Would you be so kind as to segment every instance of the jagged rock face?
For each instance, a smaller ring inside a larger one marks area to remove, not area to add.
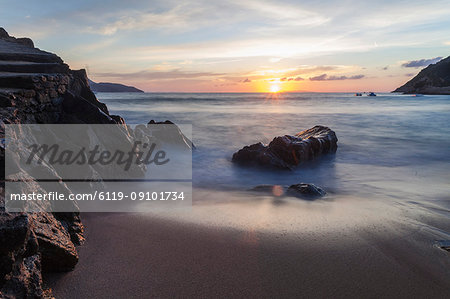
[[[29,215],[34,221],[34,226],[33,231],[38,241],[39,251],[41,255],[42,267],[44,271],[67,271],[74,268],[78,261],[78,254],[68,232],[56,218],[50,213],[33,213]]]
[[[233,155],[232,161],[244,165],[254,165],[266,167],[271,167],[285,169],[291,169],[296,166],[305,161],[312,160],[323,154],[336,152],[337,146],[337,138],[335,132],[327,127],[321,126],[316,126],[312,128],[301,132],[293,136],[287,135],[274,138],[267,146],[261,143],[257,143],[243,148]]]
[[[446,58],[435,64],[430,65],[424,69],[417,75],[412,79],[402,86],[396,89],[394,92],[402,92],[408,94],[450,94],[450,56]]]
[[[10,37],[4,29],[0,27],[0,135],[4,138],[4,124],[56,123],[121,124],[124,129],[118,130],[118,138],[130,139],[132,131],[127,127],[121,117],[109,114],[107,107],[97,99],[89,87],[88,79],[84,70],[72,71],[57,55],[36,49],[31,39]],[[40,298],[50,295],[43,290],[41,271],[66,271],[72,269],[78,261],[78,255],[75,246],[83,242],[83,227],[78,213],[6,213],[4,207],[4,174],[2,170],[2,180],[0,192],[0,296]],[[37,182],[31,180],[26,186],[26,192],[45,192]],[[17,173],[33,178],[33,171],[44,171],[54,173],[55,169],[26,169],[26,173]],[[5,161],[4,148],[0,146],[0,166],[4,168]],[[68,187],[62,183],[62,188]],[[140,173],[145,173],[143,168]]]
[[[0,297],[6,296],[11,296],[11,298],[38,298],[43,297],[40,257],[38,251],[38,245],[36,237],[33,231],[33,222],[29,215],[23,214],[9,214],[3,213],[0,218],[0,248]]]
[[[41,270],[48,271],[56,270],[59,271],[72,269],[78,261],[78,255],[68,233],[62,226],[60,222],[50,213],[7,213],[1,212],[0,217],[0,297],[5,296],[10,296],[20,298],[36,298],[45,297],[45,293],[42,286],[42,281]]]

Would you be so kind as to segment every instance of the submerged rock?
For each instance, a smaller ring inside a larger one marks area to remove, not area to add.
[[[316,126],[312,128],[301,132],[293,136],[289,135],[275,137],[267,146],[261,143],[257,143],[243,148],[233,155],[232,161],[244,165],[256,165],[266,167],[272,167],[284,169],[291,169],[296,166],[305,161],[312,160],[323,154],[336,152],[337,148],[337,138],[335,132],[329,128],[324,126]]]
[[[322,189],[312,184],[302,183],[298,184],[295,184],[290,186],[287,190],[287,194],[293,196],[308,199],[313,199],[325,196],[326,192]]]
[[[450,252],[450,240],[438,240],[437,242],[436,240],[436,245],[440,248],[449,252]]]
[[[295,184],[289,186],[273,185],[268,184],[266,185],[258,185],[250,189],[250,191],[261,192],[270,194],[277,197],[284,196],[282,195],[292,196],[304,199],[316,199],[325,196],[326,192],[321,188],[313,184],[303,183]]]

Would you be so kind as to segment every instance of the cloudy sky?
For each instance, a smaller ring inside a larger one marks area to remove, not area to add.
[[[151,1],[119,0],[36,1],[30,0],[13,1],[0,0],[0,23],[11,35],[31,37],[39,48],[58,53],[73,69],[86,68],[90,77],[95,81],[118,82],[136,86],[147,91],[200,91],[265,92],[277,87],[284,91],[390,91],[407,81],[425,66],[450,55],[450,0],[409,1],[385,0],[370,1],[354,0],[275,1],[231,0],[182,1],[162,0]]]

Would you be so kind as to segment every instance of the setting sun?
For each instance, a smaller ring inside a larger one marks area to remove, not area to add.
[[[276,84],[274,84],[270,86],[270,92],[275,93],[279,92],[280,90],[280,86]]]

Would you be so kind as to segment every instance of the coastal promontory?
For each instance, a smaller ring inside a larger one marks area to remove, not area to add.
[[[91,80],[89,80],[89,85],[92,91],[95,92],[134,92],[143,93],[144,91],[132,86],[122,85],[124,84],[115,83],[103,82],[97,83]]]
[[[407,94],[450,94],[450,56],[434,64],[432,64],[420,71],[418,75],[417,75],[402,86],[396,89],[394,92],[401,92]]]

